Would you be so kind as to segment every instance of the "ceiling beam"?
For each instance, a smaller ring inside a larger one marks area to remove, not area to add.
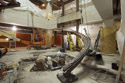
[[[52,5],[59,9],[60,9],[60,7],[54,3]]]
[[[73,1],[75,0],[67,0],[63,2],[64,4],[65,5],[72,2]]]
[[[26,26],[17,24],[12,23],[8,23],[0,22],[0,26],[9,27],[16,26],[23,29],[31,29],[36,28],[41,30],[45,30],[47,29],[43,29],[39,27]]]
[[[20,33],[33,33],[32,30],[27,30],[19,29],[15,32]],[[12,30],[6,27],[0,27],[0,30],[11,31],[12,31]]]
[[[0,8],[1,9],[3,9],[15,7],[19,7],[20,5],[20,3],[15,0],[0,0],[0,5],[1,3]]]
[[[0,5],[0,9],[4,9],[16,7],[20,7],[20,2],[19,4],[11,5],[11,4],[7,6],[4,6]]]

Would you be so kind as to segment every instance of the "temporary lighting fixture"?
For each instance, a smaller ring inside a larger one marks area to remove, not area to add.
[[[13,26],[12,29],[14,31],[16,31],[17,30],[16,26]]]
[[[55,16],[52,14],[52,8],[50,2],[52,0],[47,0],[48,4],[47,2],[46,11],[47,11],[46,18],[47,19],[49,20]]]
[[[9,41],[9,38],[4,39],[7,41]]]
[[[41,6],[44,7],[47,5],[43,3]]]

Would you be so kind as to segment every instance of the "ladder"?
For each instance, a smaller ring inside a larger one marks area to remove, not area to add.
[[[84,47],[83,46],[82,39],[81,39],[78,37],[77,36],[78,46],[80,48]]]
[[[67,32],[68,41],[70,50],[71,51],[75,50],[74,51],[76,50],[75,45],[74,43],[70,32]]]

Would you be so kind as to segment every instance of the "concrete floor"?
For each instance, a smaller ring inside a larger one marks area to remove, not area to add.
[[[52,71],[44,71],[34,72],[30,72],[30,70],[34,64],[35,63],[31,63],[31,64],[26,65],[26,67],[23,67],[23,69],[21,73],[19,73],[16,69],[15,72],[12,76],[14,77],[9,79],[11,79],[11,81],[9,80],[5,80],[9,78],[8,77],[7,75],[2,82],[1,80],[0,83],[13,83],[13,79],[14,80],[18,78],[18,83],[59,83],[61,82],[57,79],[56,75],[61,72],[60,70]],[[24,48],[22,49],[19,48],[19,49],[10,50],[7,54],[0,59],[1,62],[5,62],[9,65],[10,64],[18,64],[19,66],[18,62],[21,62],[22,59],[26,59],[35,57],[33,55],[37,53],[40,57],[41,56],[56,55],[57,54],[59,50],[58,48],[54,48],[45,50],[25,50]],[[113,83],[114,77],[111,77],[114,75],[109,75],[105,74],[108,72],[100,73],[99,70],[94,70],[88,67],[84,67],[81,65],[80,65],[73,71],[74,75],[75,73],[79,79],[78,81],[74,82],[75,83]],[[104,54],[103,55],[103,59],[105,64],[103,65],[95,65],[95,63],[96,62],[92,61],[91,64],[89,64],[87,62],[87,65],[93,66],[93,65],[98,67],[107,69],[114,72],[118,72],[116,71],[111,69],[111,63],[119,60],[119,55],[108,55],[108,56]],[[72,52],[66,51],[68,52],[64,53],[72,57],[74,57],[80,52]],[[97,72],[97,74],[95,77],[95,72]],[[109,78],[112,78],[108,80],[105,80]],[[104,76],[106,78],[103,78]],[[101,77],[102,75],[103,77]]]

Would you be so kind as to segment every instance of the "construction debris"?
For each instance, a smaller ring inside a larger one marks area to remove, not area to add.
[[[44,70],[53,69],[51,70],[59,69],[63,66],[65,65],[65,55],[61,53],[62,54],[60,54],[53,56],[46,56],[48,57],[43,56],[39,56],[37,60],[36,60],[34,65],[31,70],[32,71],[40,71]]]

